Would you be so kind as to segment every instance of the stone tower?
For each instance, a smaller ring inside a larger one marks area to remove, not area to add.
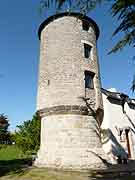
[[[99,35],[99,31],[98,27],[94,21],[88,17],[78,13],[62,13],[50,17],[41,24],[39,28],[40,50],[39,81],[38,88],[37,109],[41,117],[41,142],[37,160],[36,160],[35,165],[42,167],[47,167],[77,170],[98,168],[103,166],[103,164],[99,157],[103,155],[103,152],[97,130],[97,125],[101,124],[102,120],[103,110],[102,99],[100,87],[100,78],[97,54],[97,40]]]

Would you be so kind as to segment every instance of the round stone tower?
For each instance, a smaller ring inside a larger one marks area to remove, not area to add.
[[[101,92],[100,87],[100,78],[97,54],[97,40],[99,35],[99,31],[98,27],[94,21],[88,17],[78,13],[62,13],[50,17],[41,24],[39,28],[40,50],[39,80],[38,87],[37,109],[41,117],[41,140],[40,149],[36,160],[35,165],[42,167],[47,167],[77,170],[98,168],[103,166],[102,158],[103,152],[99,136],[98,129],[102,121],[103,109]]]

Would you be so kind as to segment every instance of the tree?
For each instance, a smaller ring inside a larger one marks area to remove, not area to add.
[[[7,132],[8,127],[9,125],[7,116],[3,114],[0,114],[0,132]]]
[[[129,46],[135,47],[135,1],[133,0],[115,0],[115,2],[112,6],[111,8],[111,12],[113,17],[117,17],[117,20],[119,24],[115,31],[114,30],[113,36],[121,32],[124,33],[123,38],[119,40],[109,53],[116,52],[119,50],[121,50],[127,45],[131,45]]]
[[[110,51],[109,54],[112,53],[114,53],[118,51],[123,49],[126,45],[131,45],[129,46],[135,47],[135,1],[133,0],[89,0],[41,0],[40,2],[41,10],[46,10],[55,4],[56,9],[56,13],[57,12],[65,10],[70,12],[71,11],[78,11],[84,14],[87,14],[92,10],[96,8],[96,6],[106,1],[110,4],[111,12],[111,14],[112,16],[117,18],[117,22],[119,23],[118,27],[117,27],[112,36],[114,36],[119,33],[122,32],[120,33],[125,34],[123,36]]]
[[[39,150],[40,140],[40,118],[38,114],[39,113],[35,113],[35,114],[32,119],[33,120],[30,120],[24,121],[22,125],[18,125],[17,128],[19,129],[15,132],[14,136],[14,140],[19,147],[21,148],[24,153],[31,152],[37,152],[38,148]]]
[[[110,4],[111,13],[112,17],[116,18],[118,25],[116,29],[112,35],[112,37],[116,36],[117,34],[121,34],[123,35],[121,39],[117,41],[113,48],[108,52],[108,54],[115,53],[122,50],[122,49],[128,45],[134,48],[135,46],[135,0],[42,0],[40,1],[41,9],[42,10],[46,10],[51,7],[53,3],[54,6],[55,4],[56,12],[62,11],[66,11],[65,10],[70,12],[71,11],[78,11],[83,14],[87,14],[92,10],[96,8],[96,6],[102,3],[107,2]],[[134,73],[131,89],[134,93],[135,89],[135,75]],[[133,54],[133,60],[135,56]]]
[[[99,4],[101,4],[102,1],[105,1],[103,0],[40,0],[40,10],[42,11],[46,10],[45,11],[52,7],[55,7],[56,13],[58,12],[65,11],[78,11],[84,14],[86,14],[93,9]]]
[[[8,127],[9,127],[8,118],[6,115],[2,114],[0,114],[0,143],[1,143],[5,142],[9,140],[9,136]]]

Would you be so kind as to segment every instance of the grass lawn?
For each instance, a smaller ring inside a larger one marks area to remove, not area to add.
[[[126,176],[120,177],[113,174],[107,174],[102,177],[102,175],[96,172],[95,173],[91,172],[92,173],[71,172],[68,172],[53,170],[46,169],[42,168],[38,168],[30,166],[30,162],[32,161],[26,157],[24,157],[22,152],[18,147],[14,146],[4,146],[6,147],[0,149],[0,180],[135,180],[135,176]]]
[[[28,163],[29,164],[31,163],[31,159],[29,158],[25,155],[23,153],[17,146],[13,145],[1,145],[0,148],[0,177],[4,176],[11,173],[21,172],[21,169],[25,167],[28,167]]]
[[[0,177],[0,180],[135,180],[135,176],[130,176],[118,177],[113,177],[113,174],[108,175],[103,177],[99,175],[95,176],[91,176],[91,173],[72,172],[67,172],[61,171],[51,170],[40,168],[27,168],[19,171],[14,172],[10,172],[10,173]]]
[[[4,146],[0,146],[0,161],[4,161],[16,159],[20,159],[23,158],[23,154],[21,150],[15,145],[2,145]]]
[[[83,177],[80,173],[66,172],[59,171],[49,170],[41,168],[29,168],[24,170],[23,170],[19,172],[12,173],[9,175],[1,177],[0,180],[87,180],[85,179],[90,180],[88,177],[84,179],[84,175]]]

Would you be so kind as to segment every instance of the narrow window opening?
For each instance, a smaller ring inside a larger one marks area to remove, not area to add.
[[[94,84],[93,80],[94,76],[94,73],[87,71],[85,71],[85,88],[93,89],[94,88]]]
[[[88,21],[84,21],[83,20],[82,25],[83,30],[88,31],[90,26]]]
[[[131,158],[131,151],[130,146],[129,133],[129,129],[125,129],[126,140],[128,153],[128,158]]]
[[[84,54],[85,58],[89,58],[91,54],[91,52],[92,46],[89,45],[84,43]]]
[[[50,84],[50,80],[48,80],[48,87]]]

